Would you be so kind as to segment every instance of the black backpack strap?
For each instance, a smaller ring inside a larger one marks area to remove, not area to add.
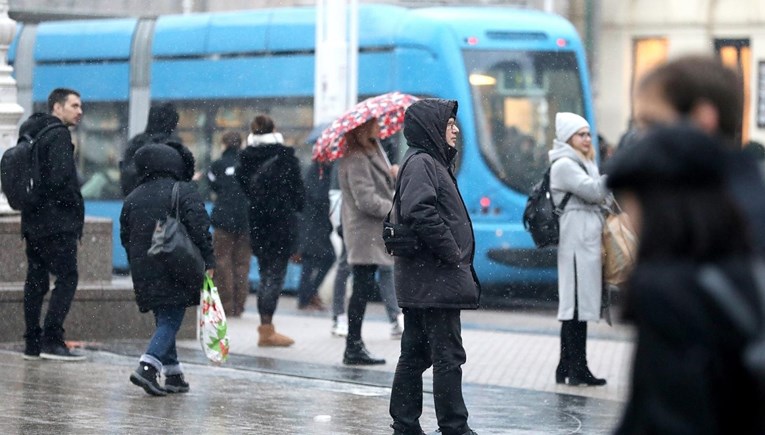
[[[555,207],[556,213],[560,216],[565,208],[567,204],[573,195],[573,192],[566,192],[559,206]],[[572,158],[568,158],[573,161],[588,175],[589,175],[584,165],[580,162]],[[552,202],[552,196],[551,199]],[[551,187],[550,190],[551,192]],[[554,207],[554,202],[553,205]]]
[[[64,124],[60,123],[55,123],[47,125],[43,128],[36,134],[32,137],[26,134],[21,137],[26,138],[31,144],[35,143],[41,139],[46,133],[52,130],[61,127],[67,128]]]
[[[179,219],[179,194],[180,182],[176,181],[173,185],[171,195],[171,207],[170,214],[173,214],[174,210],[176,219]]]
[[[397,197],[398,199],[399,193],[401,180],[401,176],[406,166],[413,156],[421,153],[422,151],[417,150],[405,160],[400,169],[398,175],[395,188],[394,195],[391,208],[387,214],[385,220],[386,222],[390,222],[390,215],[395,207]],[[401,224],[401,217],[400,206],[397,212],[397,222]]]

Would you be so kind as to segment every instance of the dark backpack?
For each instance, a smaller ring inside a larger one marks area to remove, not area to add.
[[[21,211],[33,209],[40,201],[40,190],[41,184],[39,154],[39,148],[38,143],[47,132],[58,127],[66,128],[62,123],[57,123],[46,126],[33,137],[26,134],[21,136],[15,146],[5,151],[0,162],[0,184],[11,208]]]
[[[550,187],[550,179],[551,165],[546,171],[541,181],[534,186],[530,195],[529,195],[523,215],[523,220],[524,228],[531,233],[532,238],[535,244],[538,248],[542,248],[550,246],[557,246],[559,242],[559,218],[571,197],[573,193],[567,192],[558,207],[554,204]],[[580,167],[586,172],[586,169],[580,163]]]
[[[123,196],[127,197],[138,185],[139,181],[138,170],[134,158],[137,151],[144,146],[150,144],[159,144],[164,143],[170,137],[166,134],[151,134],[143,133],[134,137],[129,143],[123,160],[119,162],[120,174],[120,185]]]

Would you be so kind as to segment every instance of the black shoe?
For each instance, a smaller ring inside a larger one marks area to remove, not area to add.
[[[178,374],[174,375],[167,375],[165,380],[164,389],[169,393],[185,393],[190,391],[190,386],[185,380],[183,374]]]
[[[594,386],[601,386],[606,385],[606,379],[602,378],[597,378],[590,372],[589,368],[585,367],[577,373],[571,374],[568,378],[568,385],[577,386],[577,385]]]
[[[35,342],[30,342],[28,341],[25,346],[25,349],[23,355],[23,360],[40,360],[40,356],[41,348],[39,341]]]
[[[372,356],[364,346],[363,342],[359,341],[347,345],[344,353],[343,364],[348,365],[381,365],[386,363],[385,359]]]
[[[426,435],[424,431],[421,430],[423,429],[418,429],[407,431],[401,430],[396,427],[397,423],[395,423],[390,425],[390,427],[395,430],[394,431],[393,435]]]
[[[76,352],[71,351],[63,342],[50,344],[44,344],[41,349],[39,356],[43,359],[61,361],[82,361],[86,359],[86,356],[75,351]]]
[[[158,382],[159,374],[155,367],[147,363],[141,362],[138,367],[130,376],[130,381],[135,385],[144,389],[147,394],[155,396],[167,396],[167,391],[160,386]]]

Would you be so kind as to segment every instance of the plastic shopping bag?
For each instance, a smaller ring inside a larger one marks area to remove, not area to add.
[[[208,359],[214,363],[221,363],[227,361],[229,350],[229,338],[227,332],[227,323],[225,314],[217,289],[209,276],[205,275],[204,285],[201,294],[200,304],[198,308],[198,319],[197,328],[198,336],[203,350]]]

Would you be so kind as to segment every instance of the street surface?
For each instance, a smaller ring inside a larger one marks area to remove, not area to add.
[[[341,365],[344,340],[330,335],[331,321],[327,313],[308,314],[297,311],[294,297],[282,297],[275,319],[277,330],[297,340],[293,347],[282,349],[258,348],[255,299],[251,296],[243,318],[229,320],[232,356],[221,368],[207,363],[196,340],[181,341],[179,353],[191,386],[191,393],[160,398],[150,397],[127,381],[146,342],[87,343],[88,362],[66,363],[21,360],[21,343],[3,345],[0,356],[5,378],[0,395],[0,433],[7,434],[139,434],[159,433],[238,434],[389,434],[388,399],[400,341],[389,339],[389,328],[380,303],[370,305],[362,334],[370,351],[387,359],[387,364],[370,368],[352,368]],[[627,393],[629,361],[632,352],[631,331],[623,326],[591,325],[588,352],[591,371],[608,379],[607,387],[568,387],[555,384],[553,375],[559,352],[558,325],[553,312],[481,311],[463,313],[463,336],[469,362],[463,367],[466,403],[471,414],[471,426],[480,434],[609,434],[618,420]],[[431,431],[437,427],[430,393],[425,393],[423,427]],[[430,372],[424,386],[430,391]]]

